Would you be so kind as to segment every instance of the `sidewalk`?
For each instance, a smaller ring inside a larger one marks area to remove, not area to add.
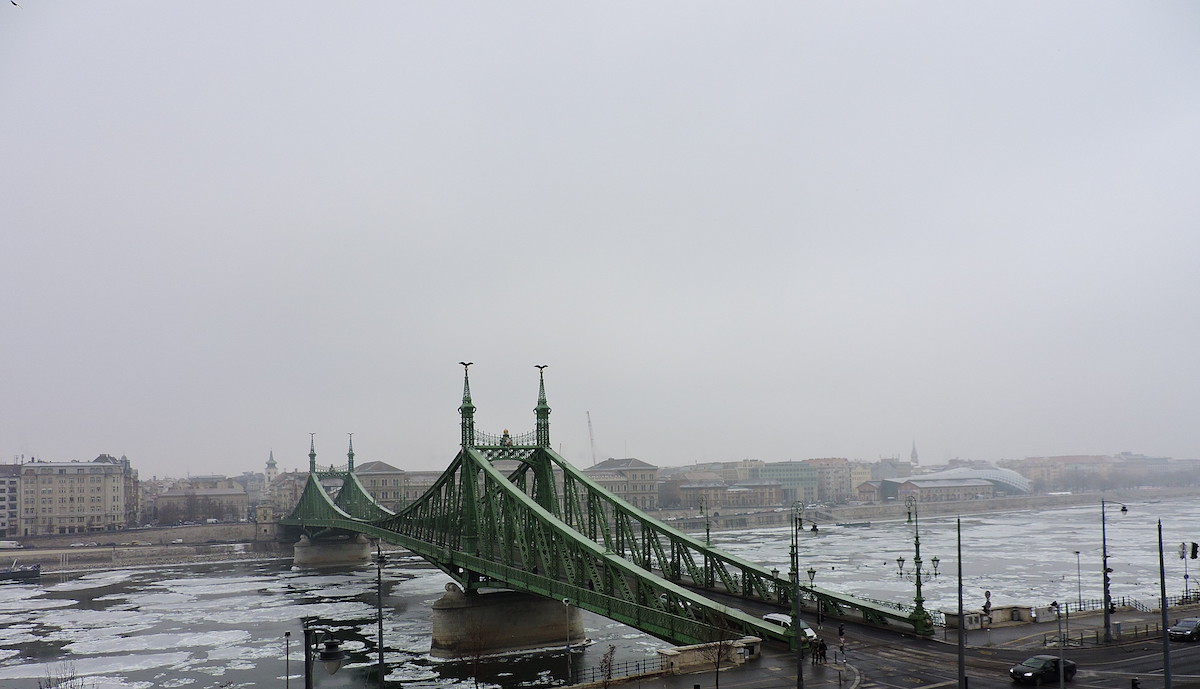
[[[1038,650],[1056,646],[1059,630],[1058,620],[1052,617],[1044,620],[979,629],[967,630],[966,643],[967,647],[987,647]],[[1162,618],[1158,611],[1142,612],[1135,610],[1122,609],[1109,616],[1114,644],[1142,640],[1148,637],[1158,637],[1162,632]],[[1062,618],[1062,632],[1065,645],[1069,647],[1095,647],[1104,643],[1104,616],[1100,611]],[[1173,624],[1176,619],[1194,614],[1194,611],[1174,609],[1168,611],[1168,624]],[[956,645],[958,630],[948,628],[939,639]]]
[[[1059,621],[1051,619],[967,631],[965,643],[970,648],[996,648],[1027,651],[1032,654],[1056,648]],[[721,673],[721,684],[733,687],[795,687],[795,654],[772,645],[764,645],[759,659]],[[1162,633],[1161,614],[1156,611],[1119,610],[1110,617],[1115,644],[1142,642],[1148,637],[1157,637]],[[831,662],[814,665],[806,660],[804,667],[805,689],[855,689],[861,682],[860,672],[851,663],[835,662],[836,656],[831,647]],[[1104,618],[1102,613],[1081,614],[1063,620],[1063,634],[1067,647],[1096,649],[1103,645]],[[708,689],[714,685],[713,672],[658,676],[637,681],[638,686],[659,689]],[[957,629],[939,630],[934,638],[941,643],[957,644]],[[1195,610],[1171,609],[1168,622],[1173,624],[1176,619],[1197,614]]]
[[[720,682],[722,687],[795,687],[796,668],[795,655],[788,651],[765,645],[759,658],[721,673]],[[811,665],[811,659],[806,658],[803,670],[805,689],[855,689],[861,680],[858,671],[850,664],[832,661],[822,664]],[[694,689],[697,685],[703,689],[711,689],[715,684],[713,671],[697,673],[661,676],[640,681],[637,686],[659,689]]]

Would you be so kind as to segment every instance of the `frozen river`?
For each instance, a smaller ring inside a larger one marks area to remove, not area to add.
[[[309,617],[335,630],[354,655],[349,667],[330,677],[322,672],[318,687],[363,687],[367,670],[375,665],[375,569],[370,566],[332,570],[300,570],[281,560],[44,576],[41,585],[0,584],[0,689],[34,689],[45,677],[75,672],[97,689],[303,687],[300,621]],[[997,606],[1101,597],[1100,505],[1057,510],[967,516],[962,518],[964,593],[967,609],[979,609],[986,589]],[[903,556],[911,570],[914,526],[899,520],[858,527],[822,526],[818,534],[802,534],[801,570],[815,569],[817,586],[887,600],[912,602],[913,582],[897,574],[896,557]],[[386,660],[396,687],[474,687],[470,663],[437,661],[429,657],[430,606],[449,579],[417,558],[397,554],[384,571]],[[1184,591],[1184,562],[1178,558],[1178,543],[1199,540],[1200,500],[1176,499],[1157,502],[1129,502],[1127,515],[1109,505],[1107,530],[1114,596],[1129,596],[1152,604],[1158,597],[1157,519],[1163,519],[1168,594]],[[922,588],[929,609],[957,610],[955,517],[920,519],[921,554],[926,563],[938,556],[941,573]],[[563,684],[568,666],[563,647],[490,660],[477,671],[493,687],[546,687]],[[573,668],[596,666],[609,645],[617,647],[617,661],[645,659],[665,643],[590,614],[584,620],[593,645],[572,653]],[[786,527],[713,533],[713,544],[747,559],[787,571],[790,534]]]

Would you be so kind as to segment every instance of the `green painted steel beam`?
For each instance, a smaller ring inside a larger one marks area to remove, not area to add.
[[[751,635],[788,642],[791,634],[746,613],[708,599],[703,592],[723,593],[790,608],[793,585],[761,566],[712,548],[655,520],[604,490],[547,447],[467,446],[425,494],[396,514],[378,506],[351,473],[345,473],[337,501],[332,500],[313,474],[294,511],[280,523],[301,528],[312,537],[341,533],[361,533],[407,548],[441,569],[468,591],[501,587],[567,601],[677,644],[697,643],[732,634]],[[821,599],[829,610],[857,612],[865,620],[882,626],[913,623],[903,606],[889,606],[804,586],[804,593]],[[492,463],[495,458],[521,460],[523,467],[505,477]],[[560,470],[564,480],[560,491],[554,484],[554,466]]]

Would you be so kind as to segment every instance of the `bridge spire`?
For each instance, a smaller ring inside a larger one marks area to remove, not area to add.
[[[315,433],[310,433],[309,469],[310,473],[317,473],[315,445]]]
[[[461,443],[464,449],[468,447],[473,447],[475,443],[474,414],[475,408],[472,402],[469,384],[469,368],[474,362],[459,362],[464,368],[464,378],[463,401],[459,408],[461,419]]]
[[[348,473],[354,473],[354,454],[352,441],[353,439],[353,433],[348,433],[349,437],[349,447],[347,455],[348,459]]]
[[[544,384],[544,370],[548,365],[535,365],[539,370],[539,394],[537,404],[534,409],[536,420],[536,444],[541,447],[551,447],[550,437],[549,418],[551,410],[547,403]]]

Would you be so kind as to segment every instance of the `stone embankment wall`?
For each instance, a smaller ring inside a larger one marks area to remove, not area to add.
[[[1148,488],[1144,489],[1127,489],[1103,492],[1050,495],[1028,495],[964,501],[925,502],[919,503],[920,517],[925,518],[938,516],[1053,509],[1081,505],[1099,505],[1101,499],[1113,501],[1129,502],[1196,495],[1195,489]],[[714,510],[710,516],[697,515],[695,509],[652,512],[651,516],[662,519],[675,528],[689,533],[702,532],[707,527],[713,530],[782,526],[790,525],[790,508],[736,508],[723,507]],[[815,523],[819,526],[847,523],[906,519],[907,511],[903,501],[893,501],[883,504],[810,508],[805,510],[805,526]]]
[[[23,564],[41,564],[44,573],[60,571],[243,559],[258,559],[293,556],[291,544],[277,541],[275,524],[237,523],[156,528],[20,538],[24,548],[0,550],[0,557],[8,561],[15,560]],[[95,543],[99,545],[71,547],[72,543]],[[178,539],[184,543],[174,543]]]
[[[265,559],[280,557],[292,557],[291,545],[272,542],[152,546],[108,546],[69,548],[47,548],[12,550],[3,551],[2,557],[25,564],[40,564],[44,573],[67,571],[181,564],[214,561]]]
[[[206,542],[212,540],[224,542],[239,542],[265,540],[276,540],[276,524],[234,523],[219,524],[203,524],[169,527],[155,527],[84,533],[27,537],[16,538],[28,548],[51,548],[68,547],[73,543],[88,543],[95,542],[101,545],[114,544],[118,546],[136,541],[153,545],[169,545],[178,538],[189,544]]]

